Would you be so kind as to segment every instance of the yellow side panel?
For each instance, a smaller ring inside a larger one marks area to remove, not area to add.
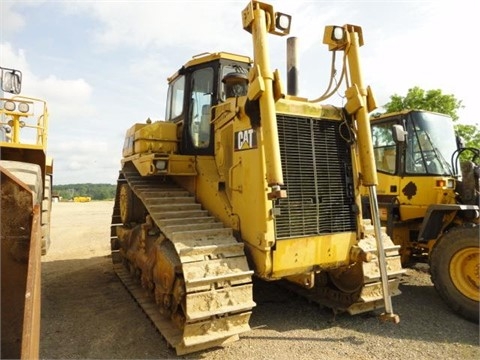
[[[400,210],[400,216],[403,221],[416,218],[424,217],[428,207],[431,204],[444,204],[455,203],[455,195],[453,189],[448,189],[443,186],[437,186],[437,182],[441,181],[446,183],[449,178],[426,176],[413,176],[409,177],[404,177],[400,179],[398,199],[401,205]]]
[[[127,130],[127,136],[132,136],[136,133],[135,132],[144,127],[148,125],[144,123],[137,123],[133,125]]]
[[[222,221],[226,226],[231,227],[235,230],[238,230],[238,216],[232,214],[232,210],[231,205],[226,195],[225,190],[219,188],[220,179],[219,176],[214,158],[210,156],[199,156],[197,159],[197,172],[202,175],[196,178],[195,188],[194,190],[197,198],[202,204],[202,206]],[[177,179],[181,181],[182,185],[188,187],[185,180]]]
[[[177,152],[178,143],[177,136],[177,125],[173,123],[161,121],[157,121],[149,124],[135,124],[127,131],[123,148],[123,156],[126,157],[136,154],[147,153],[173,153]]]
[[[402,205],[400,208],[400,215],[401,219],[405,221],[406,220],[418,218],[422,218],[424,217],[427,210],[427,206],[406,205]]]
[[[272,203],[268,200],[267,195],[269,190],[266,181],[266,173],[264,153],[261,144],[260,134],[258,132],[258,146],[249,148],[246,146],[239,150],[233,152],[233,162],[229,171],[227,187],[231,192],[231,200],[233,212],[239,215],[240,220],[240,228],[243,240],[251,245],[261,250],[265,250],[274,245],[275,240],[273,218],[271,214]],[[239,126],[234,129],[234,138],[238,138],[239,134],[245,129]],[[235,122],[235,126],[240,125]]]
[[[273,277],[279,277],[302,273],[310,270],[313,266],[318,265],[322,268],[344,265],[349,263],[351,247],[356,243],[356,234],[352,232],[345,233],[293,239],[277,240],[276,244],[276,248],[273,253]]]
[[[195,156],[183,155],[172,154],[167,158],[169,159],[168,164],[168,175],[197,175],[195,167]]]
[[[399,187],[400,180],[398,176],[394,175],[389,175],[384,173],[378,172],[377,174],[379,182],[377,189],[377,195],[398,195],[400,190]],[[368,194],[367,190],[364,186],[364,194]]]
[[[189,155],[167,154],[163,154],[145,153],[122,159],[123,164],[131,160],[139,172],[142,176],[157,175],[196,175],[197,173],[195,167],[195,157]],[[166,169],[161,170],[157,169],[155,165],[157,161],[166,161]]]
[[[135,131],[134,138],[134,153],[138,154],[139,153],[153,152],[158,153],[172,153],[177,151],[177,135],[176,131],[177,127],[175,123],[164,122],[158,121],[139,128]]]
[[[149,140],[141,139],[134,142],[134,154],[145,153],[173,153],[177,151],[177,141],[167,141]]]
[[[148,124],[144,124],[136,123],[127,130],[124,141],[122,152],[123,157],[133,156],[134,152],[134,147],[133,149],[134,141],[134,136],[136,131],[147,125]]]
[[[177,141],[177,132],[176,134],[177,124],[169,122],[158,121],[139,128],[135,131],[135,135],[134,140],[147,139],[158,140],[173,141]]]

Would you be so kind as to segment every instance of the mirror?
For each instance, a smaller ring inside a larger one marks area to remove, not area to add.
[[[21,91],[22,73],[18,70],[2,68],[1,87],[4,92],[15,94],[19,94]]]
[[[392,136],[396,144],[397,143],[401,143],[405,142],[406,134],[406,133],[402,125],[399,125],[397,124],[392,126]]]

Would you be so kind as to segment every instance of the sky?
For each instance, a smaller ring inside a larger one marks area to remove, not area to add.
[[[125,132],[133,123],[164,119],[167,79],[193,56],[201,53],[223,51],[253,56],[251,35],[242,28],[241,13],[249,1],[218,0],[82,1],[67,0],[43,1],[1,0],[0,5],[0,64],[4,67],[19,69],[23,72],[22,94],[47,100],[50,114],[48,153],[54,160],[53,184],[102,183],[116,184]],[[403,96],[416,85],[425,90],[438,89],[461,100],[464,108],[459,110],[460,122],[478,126],[479,120],[474,110],[480,94],[478,90],[480,60],[476,24],[478,12],[474,0],[398,1],[334,1],[270,0],[275,10],[292,16],[290,35],[298,38],[299,96],[313,99],[322,94],[328,85],[331,54],[322,42],[325,25],[359,24],[363,30],[364,45],[360,50],[362,67],[365,84],[371,86],[379,105],[386,104],[394,93]],[[286,38],[270,35],[268,39],[272,69],[278,69],[286,87]],[[336,105],[342,105],[343,92],[324,102]]]

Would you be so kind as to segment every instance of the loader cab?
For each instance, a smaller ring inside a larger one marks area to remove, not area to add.
[[[370,118],[373,148],[376,165],[378,182],[377,191],[381,220],[387,222],[387,233],[391,234],[394,219],[404,221],[423,218],[430,204],[448,203],[454,196],[458,176],[456,172],[457,166],[452,166],[452,157],[458,148],[452,120],[449,116],[432,112],[416,110],[406,110],[400,112],[390,113]],[[365,211],[368,217],[368,199],[364,193],[363,198]],[[416,239],[416,234],[411,236]]]
[[[252,61],[247,57],[224,53],[217,53],[213,54],[205,54],[195,57],[169,79],[169,85],[166,108],[166,120],[177,123],[180,139],[180,153],[188,155],[214,155],[214,136],[211,121],[213,119],[212,108],[227,99],[227,88],[222,80],[228,74],[234,73],[247,74]]]
[[[457,149],[456,139],[452,119],[446,115],[430,112],[413,110],[386,115],[371,120],[371,126],[376,166],[379,173],[401,176],[455,176],[451,160],[452,156]],[[403,136],[399,136],[403,130]]]

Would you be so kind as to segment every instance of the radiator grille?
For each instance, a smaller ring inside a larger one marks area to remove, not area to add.
[[[278,131],[285,188],[289,197],[274,201],[275,215],[275,230],[277,239],[335,233],[355,230],[354,197],[350,146],[340,135],[339,122],[277,114]]]

